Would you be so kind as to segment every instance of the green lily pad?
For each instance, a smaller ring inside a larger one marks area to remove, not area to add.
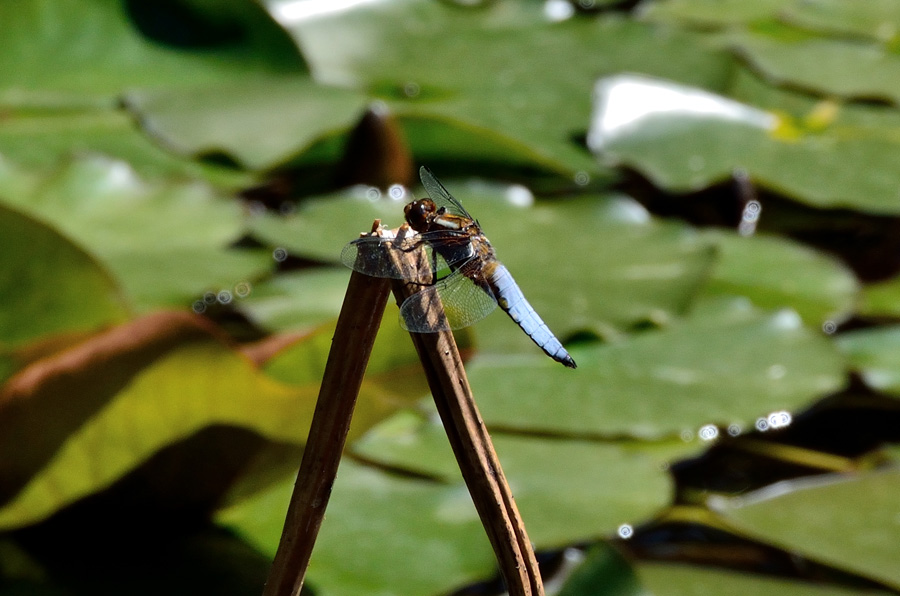
[[[399,477],[344,459],[340,468],[310,563],[307,583],[323,596],[368,596],[372,594],[422,596],[444,593],[490,574],[495,565],[491,548],[465,487]],[[216,520],[264,552],[274,556],[293,484],[291,480],[218,513]]]
[[[238,303],[239,308],[256,323],[271,331],[295,330],[321,324],[328,320],[337,318],[350,275],[350,270],[342,268],[321,268],[280,274],[253,285],[251,294]]]
[[[859,309],[859,315],[875,317],[900,317],[900,278],[893,278],[883,282],[868,284],[863,287]]]
[[[641,15],[642,19],[655,22],[692,26],[713,27],[730,26],[768,20],[773,17],[789,3],[784,0],[760,0],[753,2],[744,2],[740,0],[668,0],[670,1],[648,3],[645,10]]]
[[[766,575],[741,573],[721,569],[684,565],[653,563],[638,563],[635,567],[635,571],[641,584],[655,596],[693,596],[701,594],[752,594],[756,596],[782,596],[788,594],[792,596],[850,596],[864,594],[871,596],[885,595],[889,592],[869,590],[863,591],[853,588],[844,588],[827,584],[793,581]]]
[[[789,3],[781,9],[780,18],[795,25],[829,34],[863,36],[888,43],[897,37],[899,24],[900,4],[897,0],[873,0],[862,3],[844,0],[818,0],[814,3],[798,1]]]
[[[248,169],[260,169],[280,164],[326,137],[348,130],[359,118],[368,100],[360,93],[334,87],[327,87],[299,77],[282,77],[239,81],[187,89],[142,90],[128,93],[125,98],[126,105],[147,132],[172,150],[183,155],[197,157],[206,154],[227,154]]]
[[[783,34],[769,35],[742,32],[729,35],[729,43],[746,58],[755,69],[763,73],[771,81],[784,85],[806,89],[821,95],[851,98],[886,100],[896,104],[900,101],[900,58],[892,51],[877,43],[814,37],[787,40]]]
[[[127,162],[142,175],[156,178],[166,175],[205,179],[222,188],[233,189],[249,186],[251,180],[246,173],[214,164],[188,161],[178,158],[164,150],[135,128],[133,120],[124,112],[117,110],[85,110],[77,111],[59,110],[61,111],[11,112],[0,119],[0,142],[2,157],[23,167],[49,169],[75,157],[89,153],[106,155]]]
[[[0,105],[45,107],[103,105],[112,107],[115,97],[126,87],[141,87],[193,85],[203,82],[240,79],[258,72],[303,73],[304,63],[287,35],[256,2],[233,0],[203,7],[200,3],[170,3],[168,11],[155,17],[165,19],[171,33],[178,27],[186,27],[195,37],[182,40],[182,47],[176,47],[174,39],[167,45],[139,30],[134,19],[137,13],[147,13],[147,19],[153,19],[152,11],[138,3],[130,3],[136,12],[129,13],[129,4],[112,0],[62,0],[50,3],[39,0],[25,0],[0,6],[0,19],[7,33],[0,42]]]
[[[620,553],[607,544],[600,543],[591,547],[585,554],[583,559],[567,578],[562,588],[559,592],[559,596],[643,596],[647,595],[638,581],[632,568]]]
[[[900,369],[897,365],[900,354],[900,326],[892,325],[843,333],[835,339],[836,344],[847,356],[853,369],[860,373],[867,384],[874,389],[900,395]]]
[[[140,310],[162,305],[186,306],[207,291],[231,290],[238,283],[254,279],[269,270],[274,263],[268,252],[230,249],[228,245],[240,237],[245,227],[241,205],[217,196],[204,184],[162,184],[143,181],[124,163],[100,157],[91,157],[70,162],[49,175],[25,172],[8,167],[0,171],[0,195],[3,201],[51,225],[97,257],[111,272]]]
[[[797,314],[789,310],[763,314],[738,301],[716,312],[708,306],[696,309],[688,319],[672,322],[667,328],[643,333],[609,345],[595,345],[572,350],[579,367],[576,372],[562,368],[544,357],[488,357],[476,359],[469,372],[473,390],[488,426],[577,435],[656,437],[695,432],[706,424],[752,426],[755,420],[775,411],[800,409],[819,397],[839,389],[844,384],[844,365],[841,356],[827,339],[803,327]]]
[[[759,307],[770,309],[788,307],[794,309],[808,325],[819,326],[828,323],[834,328],[854,311],[859,285],[853,273],[839,261],[794,242],[776,237],[758,235],[742,237],[732,233],[708,232],[718,243],[718,259],[705,290],[706,295],[737,295],[749,297]]]
[[[533,91],[543,100],[576,87],[587,93],[592,79],[605,73],[629,70],[689,81],[722,81],[730,62],[703,42],[703,36],[681,31],[670,31],[664,36],[658,35],[654,28],[615,16],[569,20],[555,24],[536,15],[523,3],[499,2],[485,10],[466,10],[420,0],[400,2],[362,4],[353,9],[310,18],[300,18],[286,25],[303,48],[311,69],[318,80],[352,86],[417,83],[422,100],[431,100],[461,90],[471,93],[480,88],[504,89],[530,99]],[[569,121],[572,115],[559,113],[555,115]],[[561,87],[546,83],[568,81]],[[499,71],[484,65],[492,65],[503,65]],[[352,38],[359,43],[345,43]]]
[[[674,192],[686,192],[701,189],[730,177],[736,168],[747,171],[754,183],[819,208],[847,207],[873,213],[896,214],[900,209],[896,197],[895,162],[900,149],[896,139],[896,116],[893,128],[861,123],[829,126],[824,130],[805,130],[772,113],[697,89],[668,82],[640,77],[620,76],[599,81],[595,93],[595,110],[588,143],[602,161],[635,168],[659,186]],[[640,97],[639,109],[635,109],[635,97]]]
[[[131,313],[114,279],[95,259],[52,229],[17,211],[0,206],[0,269],[4,272],[0,279],[0,292],[4,297],[4,306],[0,313],[0,346],[8,349],[50,334],[65,332],[84,332],[124,321]]]
[[[656,444],[607,443],[578,440],[529,438],[497,433],[494,442],[503,468],[531,538],[541,548],[554,548],[592,538],[613,536],[622,524],[636,524],[652,517],[671,501],[672,481],[668,473],[668,464],[697,451],[699,446],[679,441]]]
[[[734,527],[754,537],[813,559],[884,583],[895,588],[900,587],[900,569],[897,565],[896,553],[900,547],[897,528],[900,511],[896,496],[900,487],[900,470],[892,469],[860,473],[852,476],[780,483],[771,488],[739,498],[714,500],[709,504]]]
[[[502,432],[492,432],[492,439],[531,539],[539,548],[547,549],[614,534],[623,523],[635,524],[652,516],[669,502],[672,488],[666,465],[697,451],[701,446],[678,440],[664,443],[606,442],[517,436]],[[408,412],[402,412],[376,426],[352,446],[353,452],[368,460],[399,469],[459,482],[460,474],[444,431],[435,413],[426,421]]]

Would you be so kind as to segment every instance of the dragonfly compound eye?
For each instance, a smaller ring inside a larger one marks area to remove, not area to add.
[[[405,217],[409,225],[415,230],[419,232],[427,231],[436,209],[435,204],[431,201],[426,199],[411,202],[405,207],[404,211]]]

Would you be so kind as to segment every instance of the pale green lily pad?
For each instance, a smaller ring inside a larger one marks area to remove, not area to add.
[[[738,301],[716,313],[707,306],[659,331],[647,331],[610,345],[593,345],[571,350],[579,368],[572,372],[542,356],[486,356],[473,362],[468,375],[486,423],[500,427],[577,435],[656,437],[695,432],[706,424],[752,426],[755,420],[776,411],[801,409],[816,399],[840,388],[844,383],[844,361],[833,345],[824,337],[803,327],[797,314],[788,310],[772,313],[761,313]]]
[[[126,163],[99,157],[92,157],[73,161],[51,173],[26,172],[9,167],[0,170],[0,195],[3,201],[49,224],[97,257],[112,273],[138,308],[143,310],[162,305],[186,306],[207,291],[231,290],[239,283],[254,280],[275,265],[268,251],[230,250],[227,245],[240,238],[244,228],[243,210],[236,201],[217,196],[209,187],[200,183],[165,184],[148,182],[138,178]]]
[[[636,524],[651,517],[670,501],[672,487],[667,465],[702,448],[699,442],[672,441],[659,443],[624,442],[606,442],[517,436],[501,432],[492,432],[492,440],[531,539],[540,549],[554,548],[586,540],[613,535],[622,524]],[[353,452],[369,460],[394,468],[459,481],[460,475],[444,430],[435,413],[426,422],[410,413],[401,412],[371,429],[363,438],[352,446]]]
[[[635,572],[640,583],[655,596],[695,596],[709,594],[751,594],[755,596],[867,596],[885,595],[889,592],[851,588],[847,588],[819,583],[803,582],[758,574],[740,573],[723,569],[684,565],[644,562],[635,565]]]
[[[828,323],[832,329],[848,317],[855,308],[859,285],[851,270],[837,260],[792,241],[772,236],[757,235],[746,237],[724,232],[706,232],[716,240],[719,249],[717,262],[704,293],[708,295],[737,295],[749,297],[756,306],[769,309],[793,308],[808,325],[819,326]]]
[[[257,3],[244,0],[230,0],[203,8],[195,1],[188,10],[198,19],[191,25],[198,38],[209,32],[197,30],[197,26],[232,28],[231,37],[212,40],[206,47],[178,48],[151,39],[139,31],[128,12],[126,3],[109,0],[61,0],[49,3],[42,0],[24,0],[0,5],[0,18],[6,33],[0,41],[0,105],[50,107],[96,105],[113,106],[114,98],[126,87],[197,85],[202,82],[240,79],[258,72],[302,73],[306,65],[286,34]],[[173,11],[167,16],[169,27],[184,26]]]
[[[0,347],[11,348],[50,334],[65,332],[84,332],[124,321],[130,315],[130,310],[114,279],[93,257],[50,228],[16,211],[0,206],[0,281],[0,295],[4,296],[4,305],[0,312]],[[6,376],[0,371],[0,379]]]
[[[648,320],[663,321],[685,311],[715,259],[711,245],[685,225],[655,222],[639,204],[623,196],[588,196],[567,201],[541,202],[529,208],[515,205],[533,200],[525,187],[469,186],[444,180],[450,190],[482,224],[501,261],[509,268],[530,301],[549,325],[560,335],[586,329],[603,333]],[[334,261],[344,244],[371,228],[372,219],[381,218],[387,228],[401,224],[404,200],[371,200],[358,196],[366,191],[305,203],[289,216],[263,215],[250,220],[255,235],[272,246],[280,246],[301,257]],[[480,350],[497,352],[534,352],[530,341],[503,315],[497,312],[476,327]]]
[[[491,548],[465,487],[460,484],[449,485],[399,477],[345,459],[341,465],[311,560],[306,582],[322,596],[430,596],[437,593],[445,593],[490,574],[495,565]],[[293,484],[291,480],[219,513],[216,520],[270,556],[275,554]]]
[[[867,384],[874,389],[900,395],[900,345],[900,326],[892,325],[843,333],[835,339],[836,344],[847,356],[853,369],[860,373]]]
[[[835,125],[822,131],[803,130],[771,113],[696,89],[665,81],[624,77],[601,80],[596,89],[595,108],[589,142],[601,161],[635,168],[659,186],[675,192],[686,192],[701,189],[730,177],[735,169],[746,170],[754,183],[819,208],[847,207],[876,213],[893,214],[900,212],[895,164],[900,151],[896,135],[882,126],[859,124]],[[641,88],[640,110],[629,104],[627,90]],[[663,105],[658,99],[681,96],[683,108],[673,109],[668,98]],[[694,102],[687,104],[689,98],[702,98],[703,110]]]
[[[756,538],[807,557],[884,583],[895,588],[900,587],[900,568],[897,564],[897,553],[900,548],[900,504],[896,498],[900,487],[900,470],[892,468],[885,470],[861,473],[842,477],[784,482],[750,495],[732,499],[717,499],[709,502],[733,527]]]

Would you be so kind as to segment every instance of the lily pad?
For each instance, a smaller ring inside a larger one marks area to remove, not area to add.
[[[759,0],[755,2],[743,2],[739,0],[671,0],[664,2],[654,2],[646,4],[646,9],[641,15],[642,19],[654,22],[667,23],[690,26],[710,27],[714,26],[719,27],[752,23],[756,21],[765,21],[773,17],[789,3],[784,0]]]
[[[859,307],[859,313],[864,316],[879,317],[900,317],[900,278],[894,278],[889,280],[864,286]]]
[[[896,588],[900,586],[900,569],[897,565],[896,554],[900,546],[897,529],[900,511],[896,496],[900,486],[900,471],[892,468],[844,477],[784,482],[750,495],[732,499],[714,499],[710,504],[734,527],[756,538],[841,569],[862,575]]]
[[[4,271],[0,279],[0,292],[4,297],[4,306],[0,313],[0,346],[6,349],[17,347],[26,342],[54,333],[91,331],[123,321],[129,316],[130,310],[114,279],[95,259],[52,229],[17,211],[0,206],[0,270]]]
[[[695,432],[706,424],[751,426],[756,419],[775,411],[800,409],[816,399],[840,388],[844,382],[843,360],[831,342],[803,327],[795,312],[761,313],[737,300],[716,312],[704,307],[658,331],[648,331],[609,345],[595,345],[572,350],[579,367],[575,373],[536,356],[478,358],[470,369],[470,381],[488,426],[581,436],[628,436],[650,438]]]
[[[697,89],[659,80],[622,76],[599,81],[595,90],[595,108],[588,140],[591,147],[602,161],[635,168],[661,187],[674,192],[686,192],[701,189],[730,177],[736,168],[747,171],[754,183],[808,204],[822,208],[846,207],[874,213],[895,214],[899,212],[894,166],[900,147],[890,129],[864,124],[835,125],[824,130],[804,130],[772,113]],[[680,107],[673,107],[673,97],[681,97]],[[703,98],[700,105],[690,98]]]
[[[188,177],[208,180],[219,187],[234,189],[248,186],[251,180],[246,173],[211,163],[187,161],[165,151],[135,127],[132,119],[120,110],[89,110],[73,111],[61,110],[32,112],[14,111],[7,114],[0,121],[0,143],[3,158],[22,167],[49,169],[67,160],[87,154],[100,154],[127,162],[140,174],[154,178],[174,175],[181,178]]]
[[[848,98],[886,100],[897,104],[900,100],[900,57],[881,44],[839,39],[815,37],[788,39],[783,35],[771,35],[743,32],[729,35],[729,43],[747,59],[753,67],[764,74],[766,78],[780,84],[809,90],[818,94]]]
[[[493,442],[531,539],[539,548],[547,549],[614,534],[617,528],[624,523],[634,524],[655,514],[669,502],[672,488],[666,465],[697,451],[701,446],[679,440],[661,443],[611,442],[518,436],[502,432],[492,432]],[[434,414],[426,422],[408,412],[402,412],[371,429],[352,449],[367,460],[398,469],[459,482],[460,474],[442,426]]]
[[[697,451],[699,446],[678,440],[655,444],[609,443],[578,440],[520,437],[499,433],[494,435],[494,441],[501,463],[531,538],[539,548],[555,548],[593,538],[613,536],[622,524],[637,524],[655,515],[671,501],[672,481],[668,473],[668,464]]]
[[[343,268],[321,268],[280,274],[254,285],[251,292],[246,299],[240,301],[238,307],[256,323],[271,331],[297,330],[324,323],[325,321],[337,318],[350,275],[350,271]]]
[[[558,596],[644,596],[648,594],[642,588],[632,568],[620,553],[607,544],[600,543],[593,546],[586,552],[578,565],[571,573],[560,591]]]
[[[704,293],[708,295],[737,295],[749,297],[757,307],[772,309],[788,307],[796,310],[807,324],[818,326],[828,323],[832,329],[847,318],[855,308],[859,285],[851,271],[844,265],[835,259],[791,241],[772,236],[757,235],[745,237],[723,232],[706,232],[717,240],[719,250],[717,262]]]
[[[860,373],[867,384],[874,389],[900,395],[900,369],[897,365],[900,354],[900,326],[893,325],[844,333],[836,338],[836,344],[847,356],[853,369]]]
[[[783,7],[780,13],[781,19],[800,27],[816,30],[827,34],[863,36],[884,42],[889,42],[896,37],[900,23],[898,16],[900,12],[900,3],[896,0],[873,0],[862,3],[844,0],[818,0],[814,3],[799,1],[792,2]]]
[[[182,25],[196,37],[181,40],[180,46],[173,40],[164,43],[138,28],[134,19],[142,14],[154,18],[141,3],[110,0],[62,0],[50,3],[40,0],[24,0],[0,6],[0,19],[7,33],[0,42],[0,105],[50,107],[103,105],[113,107],[116,96],[126,87],[138,87],[194,85],[206,81],[237,80],[257,72],[302,73],[305,67],[302,59],[286,34],[255,1],[232,0],[203,8],[198,2],[169,2],[167,11],[155,17],[166,19],[169,34]],[[218,37],[212,29],[222,32]]]
[[[361,93],[317,84],[310,79],[295,77],[261,78],[186,89],[145,90],[129,92],[125,97],[126,106],[150,135],[170,149],[180,154],[195,157],[211,154],[226,154],[246,168],[261,169],[279,164],[311,147],[314,143],[332,135],[345,132],[358,120],[368,100]]]
[[[162,305],[187,305],[207,291],[231,290],[238,283],[254,279],[269,270],[274,263],[268,252],[230,249],[228,245],[240,237],[245,224],[240,204],[217,196],[211,189],[201,183],[173,184],[152,183],[139,179],[126,163],[99,157],[91,157],[70,162],[51,174],[40,174],[8,168],[0,171],[0,193],[3,201],[51,225],[94,255],[109,269],[138,309],[143,310]]]
[[[782,596],[786,594],[793,596],[859,596],[863,594],[870,596],[886,595],[888,592],[847,588],[819,583],[801,582],[757,574],[739,573],[722,569],[695,566],[657,563],[640,563],[635,566],[635,571],[641,584],[655,596],[691,596],[716,593],[729,594],[752,594],[756,596]]]

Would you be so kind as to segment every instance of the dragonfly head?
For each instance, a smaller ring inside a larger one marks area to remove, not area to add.
[[[414,230],[420,233],[427,232],[437,211],[435,203],[429,198],[414,201],[406,205],[404,209],[404,214],[407,222]]]

